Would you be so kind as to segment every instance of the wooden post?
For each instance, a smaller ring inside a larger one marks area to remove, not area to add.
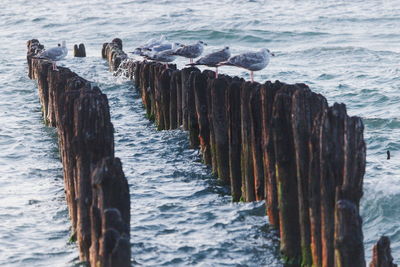
[[[160,115],[158,116],[159,120],[158,124],[159,130],[169,129],[170,121],[170,90],[171,74],[172,70],[168,69],[164,69],[166,70],[162,70],[159,79],[158,95],[157,98],[159,102],[158,110],[157,110]]]
[[[250,135],[251,143],[252,159],[254,174],[254,184],[255,196],[256,200],[263,200],[265,197],[264,188],[265,190],[264,180],[265,182],[264,173],[263,163],[262,142],[262,129],[261,98],[260,89],[261,85],[257,83],[253,83],[253,90],[251,91],[250,100],[251,115],[250,118],[250,127],[251,137]]]
[[[273,105],[276,92],[284,85],[277,81],[274,84],[268,81],[260,88],[261,92],[262,118],[262,135],[263,157],[265,179],[266,209],[269,221],[270,224],[277,229],[279,229],[278,197],[275,166],[275,155],[271,120],[272,122],[272,117]]]
[[[189,78],[187,84],[186,93],[187,91],[187,105],[188,119],[188,123],[189,137],[190,147],[195,149],[199,148],[200,143],[199,136],[199,126],[198,119],[196,111],[195,90],[194,88],[195,84],[195,79],[196,73],[200,73],[200,70],[196,69],[195,69],[190,73]]]
[[[176,80],[178,75],[180,75],[179,71],[175,70],[171,72],[170,87],[170,93],[169,100],[170,98],[170,103],[169,107],[170,107],[169,111],[169,115],[170,119],[169,129],[177,129],[178,127],[178,120],[177,116],[178,116],[177,96],[177,82]]]
[[[393,258],[391,254],[390,241],[388,237],[384,236],[382,236],[377,243],[377,244],[374,245],[373,249],[373,253],[372,260],[369,266],[370,267],[397,267],[398,265],[393,263]]]
[[[138,92],[142,95],[142,92],[140,88],[141,80],[141,68],[143,67],[144,63],[145,62],[135,62],[134,73],[134,85]]]
[[[144,63],[140,69],[141,70],[140,77],[140,88],[142,99],[142,103],[143,103],[146,110],[146,114],[149,119],[150,120],[154,120],[153,114],[152,113],[151,102],[150,93],[151,95],[150,86],[150,68],[152,65]]]
[[[366,147],[363,136],[364,127],[362,121],[359,117],[348,117],[347,114],[344,118],[344,130],[342,134],[344,138],[343,147],[344,154],[342,155],[343,159],[343,182],[336,187],[335,224],[335,231],[334,235],[335,241],[334,245],[335,249],[335,266],[365,266],[362,226],[362,221],[359,212],[359,203],[363,192],[362,187],[365,170],[366,160]]]
[[[341,199],[336,202],[335,209],[335,239],[334,243],[335,249],[335,255],[334,266],[339,267],[346,266],[362,267],[367,266],[364,257],[364,251],[362,227],[362,221],[358,211],[358,207],[351,201],[342,199],[340,189],[337,187],[336,195],[336,199]]]
[[[164,118],[162,98],[162,88],[166,82],[168,82],[168,85],[164,86],[169,86],[169,80],[167,81],[165,80],[166,76],[162,77],[162,68],[157,64],[156,66],[155,64],[155,69],[153,75],[154,84],[153,88],[155,88],[151,91],[155,92],[151,95],[153,96],[152,101],[154,103],[153,108],[153,112],[155,115],[155,121],[158,130],[163,130],[165,129]]]
[[[244,81],[243,79],[239,79],[237,78],[232,81],[229,86],[227,91],[228,127],[229,149],[229,167],[231,190],[232,200],[235,202],[239,201],[242,195],[241,188],[242,184],[241,165],[241,128],[240,107],[241,99],[240,94],[240,90],[243,85]]]
[[[336,186],[342,184],[343,178],[343,170],[344,164],[343,160],[344,148],[344,132],[346,113],[345,105],[335,104],[322,114],[322,120],[319,144],[320,148],[320,166],[321,175],[320,179],[321,201],[321,234],[322,256],[322,266],[326,267],[334,265],[334,218],[335,202]]]
[[[212,162],[211,161],[210,133],[210,127],[208,117],[207,89],[207,77],[204,73],[194,72],[194,84],[195,102],[197,117],[198,119],[199,131],[200,151],[202,155],[204,164],[211,166]]]
[[[118,158],[108,158],[101,159],[94,169],[91,175],[91,179],[93,190],[92,206],[90,211],[92,226],[91,236],[92,240],[90,250],[90,262],[91,266],[131,266],[130,262],[131,254],[129,242],[130,230],[130,197],[128,184],[123,172],[121,163]]]
[[[107,52],[106,54],[107,47],[109,43],[103,43],[101,54],[103,59],[107,59]]]
[[[221,181],[226,184],[230,184],[229,167],[229,152],[228,129],[227,108],[226,93],[228,86],[228,84],[224,77],[220,77],[217,79],[213,80],[211,91],[212,114],[213,120],[213,126],[215,138],[215,149],[217,166],[217,170],[218,176]]]
[[[86,53],[84,44],[82,42],[80,45],[79,43],[79,47],[76,43],[74,46],[74,50],[73,53],[74,57],[86,57]]]
[[[293,93],[297,90],[302,89],[294,85],[284,85],[276,94],[273,110],[272,125],[272,133],[274,140],[274,146],[276,165],[276,174],[278,193],[280,231],[281,242],[280,248],[284,261],[289,264],[299,265],[301,260],[300,243],[299,214],[295,157],[292,128],[291,123],[291,101]]]
[[[292,126],[294,141],[296,161],[298,193],[300,230],[301,240],[301,252],[302,266],[311,266],[313,262],[312,257],[311,241],[310,212],[311,205],[319,206],[319,202],[310,204],[310,197],[311,194],[309,188],[310,179],[315,179],[319,175],[313,175],[309,177],[310,173],[310,158],[312,155],[309,144],[311,140],[313,124],[320,112],[328,107],[327,101],[323,96],[311,92],[306,85],[297,85],[305,90],[298,90],[293,94],[292,101]],[[315,262],[319,262],[318,257],[320,256],[315,256]],[[320,190],[319,188],[315,188],[316,191]],[[313,197],[311,201],[316,201]]]
[[[213,175],[218,175],[217,165],[216,142],[214,128],[213,122],[214,118],[212,114],[213,113],[212,108],[213,107],[212,102],[212,89],[214,81],[215,76],[209,76],[208,72],[205,71],[202,73],[208,76],[207,83],[207,89],[206,87],[207,94],[207,101],[208,113],[207,111],[209,123],[210,135],[211,165]]]
[[[242,196],[244,201],[255,201],[256,199],[255,193],[253,156],[251,142],[251,98],[252,90],[254,90],[253,83],[247,82],[242,85],[240,96],[241,94],[241,138],[242,142],[241,153],[242,186]]]
[[[194,71],[199,71],[198,68],[193,67],[189,67],[181,70],[181,97],[182,119],[182,123],[184,131],[189,129],[189,125],[188,118],[189,120],[188,103],[188,96],[189,92],[188,91],[190,88],[190,82],[189,77],[191,72]]]

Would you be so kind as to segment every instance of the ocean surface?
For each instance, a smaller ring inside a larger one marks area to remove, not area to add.
[[[361,211],[362,215],[366,255],[369,261],[371,257],[371,248],[381,235],[388,235],[392,242],[393,257],[400,263],[400,32],[400,1],[309,1],[305,0],[263,1],[224,0],[220,1],[143,0],[139,1],[52,1],[2,0],[0,11],[0,153],[0,266],[79,266],[78,252],[75,244],[69,242],[70,226],[64,194],[62,172],[55,129],[47,127],[43,124],[36,83],[27,78],[26,41],[36,37],[48,48],[66,39],[70,55],[60,63],[99,85],[110,101],[112,120],[115,127],[116,155],[121,158],[130,187],[131,199],[131,240],[134,266],[281,266],[278,254],[278,242],[268,224],[263,202],[232,204],[227,188],[220,186],[209,170],[200,163],[197,151],[189,149],[186,132],[179,131],[158,131],[146,118],[138,95],[129,81],[112,76],[100,54],[102,44],[118,37],[124,41],[124,51],[130,51],[150,38],[163,34],[170,40],[186,43],[202,40],[208,43],[206,52],[229,45],[233,54],[266,47],[276,54],[267,68],[254,74],[257,81],[278,80],[289,83],[306,83],[316,92],[323,94],[331,104],[338,102],[346,102],[349,115],[361,116],[365,124],[365,138],[367,145],[367,165]],[[72,58],[73,44],[82,42],[86,45],[88,58]],[[247,71],[225,66],[220,72],[249,78]],[[178,59],[178,67],[183,67],[187,60]],[[391,151],[392,159],[386,160],[386,150]]]

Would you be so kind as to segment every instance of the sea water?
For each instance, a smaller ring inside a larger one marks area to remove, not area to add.
[[[205,166],[200,162],[198,152],[189,148],[187,134],[179,130],[159,131],[146,119],[140,99],[131,82],[112,76],[100,54],[102,44],[118,37],[124,41],[124,51],[131,51],[148,39],[165,35],[168,40],[190,43],[202,40],[208,43],[204,53],[229,46],[233,54],[267,48],[276,54],[267,68],[254,74],[257,81],[278,80],[289,83],[307,83],[313,91],[323,94],[330,104],[341,102],[346,103],[349,115],[362,117],[365,125],[365,138],[367,146],[367,164],[361,208],[366,256],[370,261],[372,245],[383,235],[390,236],[393,255],[400,262],[400,121],[399,117],[400,103],[400,1],[297,1],[293,0],[275,1],[224,0],[220,1],[145,0],[139,1],[54,1],[2,0],[0,6],[0,259],[0,266],[79,266],[78,251],[75,244],[69,242],[70,226],[64,194],[62,172],[55,129],[45,126],[42,118],[36,83],[27,77],[26,52],[26,41],[37,37],[47,48],[67,40],[69,56],[59,64],[70,68],[81,76],[94,82],[108,95],[115,132],[116,155],[121,158],[130,187],[131,201],[131,237],[133,264],[148,266],[280,266],[278,241],[265,216],[264,202],[232,204],[227,188],[220,185]],[[72,46],[82,42],[86,44],[87,58],[72,58]],[[231,67],[222,67],[219,72],[249,78],[248,71]],[[184,58],[176,61],[180,69],[188,62]],[[386,160],[386,150],[391,152],[392,159]]]

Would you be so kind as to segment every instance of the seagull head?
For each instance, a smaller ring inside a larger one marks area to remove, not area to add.
[[[176,49],[184,46],[184,45],[178,42],[176,42],[172,44],[172,49]]]
[[[272,56],[275,56],[275,54],[273,53],[268,49],[265,50]]]

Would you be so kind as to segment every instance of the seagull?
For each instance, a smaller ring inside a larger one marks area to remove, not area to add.
[[[166,39],[164,35],[161,35],[158,39],[154,38],[149,39],[146,43],[136,48],[135,49],[133,52],[129,52],[134,54],[138,54],[140,55],[142,51],[149,49],[150,49],[153,47],[160,45],[165,42]]]
[[[274,54],[270,52],[271,51],[265,48],[264,48],[256,52],[249,52],[234,56],[228,59],[227,61],[217,64],[217,66],[222,66],[224,65],[240,67],[249,70],[250,72],[251,81],[254,82],[254,76],[253,71],[258,71],[263,69],[268,65],[270,58],[270,56],[275,56]]]
[[[197,43],[190,45],[186,45],[177,49],[175,53],[175,55],[185,57],[190,59],[190,64],[194,63],[193,62],[193,58],[197,58],[198,57],[202,54],[204,47],[204,45],[208,45],[206,43],[202,41],[198,41]]]
[[[153,47],[144,49],[145,50],[155,52],[159,52],[171,49],[175,50],[180,47],[183,47],[184,45],[177,42],[173,42],[175,43],[163,43]]]
[[[175,60],[177,56],[174,54],[176,50],[177,49],[167,49],[169,50],[159,51],[161,52],[150,53],[147,55],[143,55],[145,58],[151,60],[163,63],[166,67],[168,70],[168,63],[173,61]]]
[[[67,56],[68,52],[68,50],[66,46],[66,41],[62,41],[62,45],[60,46],[54,47],[44,51],[38,55],[38,58],[43,58],[48,59],[53,62],[52,63],[53,70],[59,71],[58,70],[58,69],[55,62],[63,59]]]
[[[203,57],[202,57],[195,62],[191,64],[186,64],[189,65],[193,65],[191,66],[198,65],[204,65],[210,67],[215,67],[216,69],[216,78],[218,78],[218,65],[219,63],[227,61],[230,57],[231,55],[229,47],[227,46],[221,50],[211,53]]]

